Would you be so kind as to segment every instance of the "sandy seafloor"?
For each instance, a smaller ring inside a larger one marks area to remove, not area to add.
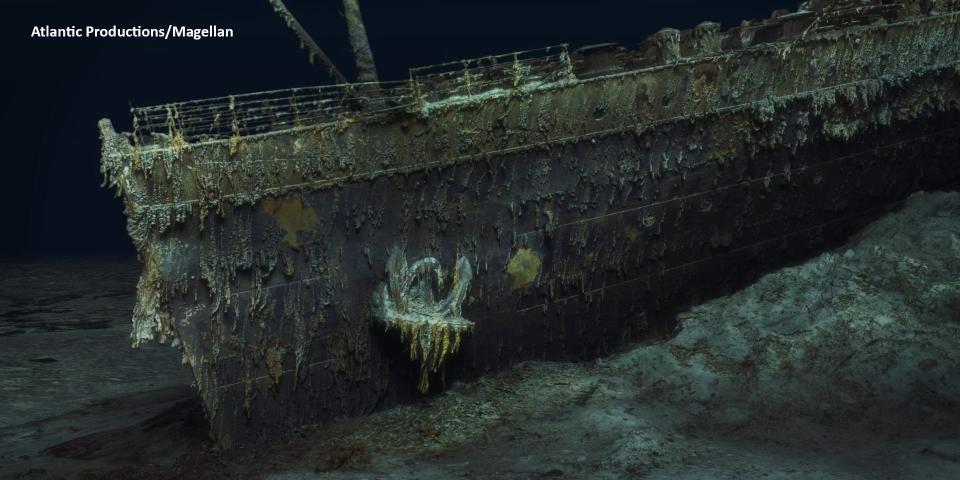
[[[384,479],[513,478],[774,479],[960,479],[960,193],[917,193],[901,209],[872,224],[843,247],[770,274],[731,296],[715,299],[681,314],[676,335],[657,344],[639,345],[589,364],[530,362],[468,384],[454,384],[445,392],[412,405],[297,432],[290,441],[243,450],[214,450],[204,438],[202,414],[190,388],[190,377],[173,350],[162,346],[130,351],[126,336],[137,267],[130,258],[39,263],[4,263],[0,297],[0,473],[11,478],[155,478]]]

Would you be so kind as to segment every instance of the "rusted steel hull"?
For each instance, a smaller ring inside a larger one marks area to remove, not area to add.
[[[528,92],[493,95],[474,102],[438,104],[419,110],[217,141],[185,142],[173,136],[142,148],[103,123],[105,173],[125,196],[131,231],[144,263],[133,338],[176,341],[193,369],[215,439],[227,446],[281,436],[294,427],[340,416],[362,414],[416,397],[420,367],[399,335],[372,314],[374,292],[385,282],[389,251],[402,246],[410,259],[434,257],[449,270],[461,256],[472,266],[472,281],[460,309],[472,326],[443,369],[429,373],[433,387],[530,359],[589,359],[609,352],[625,343],[665,332],[677,310],[739,286],[761,273],[841,240],[915,190],[944,187],[960,181],[960,39],[957,14],[943,14],[880,26],[865,26],[640,70],[580,78]]]

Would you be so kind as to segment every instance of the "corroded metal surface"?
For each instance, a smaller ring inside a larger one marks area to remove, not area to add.
[[[841,239],[911,192],[960,180],[960,17],[952,1],[864,5],[856,22],[850,2],[814,2],[798,13],[778,12],[770,19],[721,33],[709,23],[687,31],[660,31],[634,51],[607,44],[579,50],[553,49],[543,58],[463,62],[463,70],[419,76],[395,88],[351,90],[320,115],[301,116],[318,97],[302,102],[295,90],[245,113],[235,97],[136,110],[136,132],[119,135],[103,120],[103,173],[124,197],[130,233],[144,261],[132,334],[135,341],[174,341],[193,369],[215,438],[222,444],[244,443],[283,434],[295,425],[368,412],[413,397],[422,381],[420,365],[409,360],[409,348],[375,316],[374,291],[388,279],[389,251],[400,246],[412,258],[434,257],[440,266],[468,261],[473,277],[459,314],[474,325],[444,373],[460,379],[532,358],[590,358],[667,328],[673,311],[741,284],[767,269]]]

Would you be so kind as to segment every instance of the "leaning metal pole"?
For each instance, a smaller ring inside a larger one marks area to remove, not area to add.
[[[332,61],[303,28],[301,24],[294,17],[281,0],[268,0],[274,10],[285,22],[288,27],[295,32],[301,42],[301,47],[307,49],[309,53],[309,59],[312,64],[316,57],[326,68],[331,78],[338,84],[345,84],[349,83],[342,73],[337,68]]]

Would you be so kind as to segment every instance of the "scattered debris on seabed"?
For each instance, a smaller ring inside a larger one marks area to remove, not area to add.
[[[737,478],[819,479],[960,478],[960,233],[960,193],[917,193],[909,198],[902,209],[875,222],[840,249],[767,275],[744,290],[683,312],[676,335],[657,344],[640,346],[589,364],[530,362],[468,384],[458,384],[427,401],[299,432],[287,443],[239,451],[206,451],[162,467],[130,468],[112,472],[120,478],[268,478],[272,479],[433,478]]]

